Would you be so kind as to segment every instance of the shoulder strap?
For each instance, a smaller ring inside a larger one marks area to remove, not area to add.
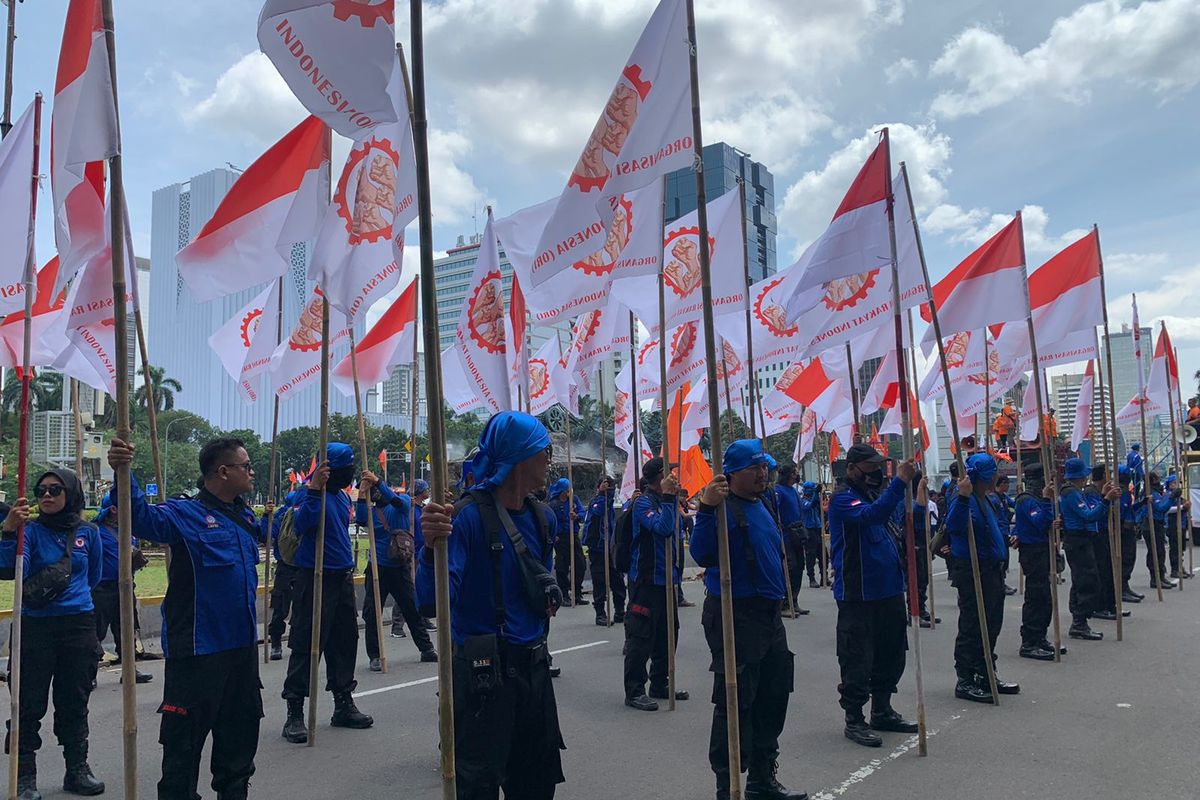
[[[503,547],[499,537],[500,519],[494,499],[491,493],[485,490],[472,490],[455,504],[456,511],[468,505],[475,504],[478,509],[487,537],[492,568],[494,623],[498,631],[502,633],[506,620],[506,611],[503,595],[501,556]]]
[[[549,531],[549,525],[548,514],[552,513],[550,508],[543,503],[531,497],[526,497],[526,506],[533,512],[538,525],[539,533],[539,537],[543,547],[547,547],[551,546],[551,539]],[[501,520],[503,523],[503,516]]]

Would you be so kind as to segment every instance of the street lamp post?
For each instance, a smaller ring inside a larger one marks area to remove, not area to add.
[[[167,487],[166,482],[167,466],[169,463],[167,456],[170,442],[169,433],[172,426],[179,421],[189,418],[190,415],[177,417],[169,422],[165,427],[163,439],[163,458],[164,466],[162,479],[164,484],[160,489],[162,498],[167,498]]]

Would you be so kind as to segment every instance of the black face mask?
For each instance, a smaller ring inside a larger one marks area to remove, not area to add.
[[[327,489],[336,490],[340,491],[350,486],[353,481],[354,475],[354,466],[350,465],[345,467],[337,468],[331,470],[326,486]]]
[[[882,470],[879,470],[867,473],[864,473],[861,480],[864,485],[869,489],[873,491],[877,491],[883,486],[884,478]]]

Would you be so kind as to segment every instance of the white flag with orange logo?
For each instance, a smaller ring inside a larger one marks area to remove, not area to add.
[[[394,0],[266,0],[258,21],[258,44],[303,105],[341,135],[357,140],[370,136],[379,126],[397,121],[396,110],[387,95],[395,61]]]
[[[542,414],[559,402],[567,402],[570,388],[569,374],[561,359],[561,345],[556,337],[551,337],[544,342],[537,352],[528,359],[528,382],[530,402],[530,413],[534,415]]]
[[[601,247],[615,219],[611,199],[660,179],[665,174],[693,164],[693,147],[690,96],[689,53],[684,0],[661,0],[630,56],[541,235],[537,260],[532,264],[530,287],[539,285]]]
[[[265,283],[284,274],[290,268],[293,244],[312,240],[317,226],[326,207],[329,189],[326,174],[329,157],[328,128],[316,117],[309,117],[264,153],[237,180],[194,240],[175,256],[179,272],[197,302],[204,302]]]
[[[107,246],[107,220],[105,215],[104,160],[118,153],[118,126],[100,0],[69,0],[57,71],[52,119],[50,176],[54,203],[55,237],[60,263],[56,293],[95,255]]]
[[[239,393],[247,403],[253,403],[258,399],[262,373],[267,370],[273,352],[278,344],[277,337],[280,297],[277,281],[272,283],[238,312],[209,338],[210,347],[215,351],[225,370],[237,384]]]
[[[271,356],[268,371],[271,390],[281,400],[287,400],[320,375],[322,336],[322,313],[323,297],[318,287],[307,301],[293,330],[275,349]],[[350,323],[342,313],[330,307],[330,351],[337,343],[349,337]]]
[[[480,408],[483,404],[476,393],[474,384],[464,373],[456,345],[451,345],[441,352],[442,384],[443,400],[453,413],[460,414]]]
[[[505,313],[502,275],[490,207],[474,270],[462,307],[456,331],[457,346],[464,371],[487,409],[494,413],[512,408],[508,366],[506,358]]]

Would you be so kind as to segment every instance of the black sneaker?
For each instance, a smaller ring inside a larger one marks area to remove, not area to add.
[[[844,730],[844,737],[855,743],[867,747],[882,747],[883,739],[869,727],[861,717],[853,721],[847,720]]]
[[[381,658],[372,658],[369,662],[369,671],[374,672],[382,672]]]
[[[1019,656],[1028,659],[1044,661],[1054,661],[1055,657],[1052,649],[1045,649],[1038,645],[1022,645],[1019,651]]]
[[[905,719],[893,709],[889,708],[884,712],[878,713],[872,712],[870,716],[870,728],[879,731],[905,733],[916,733],[920,729],[917,722]]]
[[[434,649],[430,648],[421,652],[420,657],[420,661],[423,663],[438,663],[438,654]]]
[[[989,689],[971,680],[959,680],[956,685],[954,693],[956,698],[979,703],[984,703],[989,704],[993,703],[993,697]]]
[[[640,711],[657,711],[659,707],[657,702],[644,694],[625,698],[625,705]]]
[[[665,700],[669,699],[668,691],[664,689],[662,690],[651,689],[648,696],[651,698]],[[678,701],[687,701],[690,697],[689,691],[684,690],[677,690],[675,694],[675,699]]]
[[[1092,612],[1091,617],[1097,619],[1115,621],[1117,618],[1115,611],[1107,610],[1100,610]]]
[[[1068,634],[1069,638],[1082,640],[1097,641],[1103,639],[1103,633],[1092,629],[1085,624],[1081,626],[1073,625],[1070,628]]]
[[[1142,602],[1145,596],[1138,595],[1130,591],[1126,590],[1122,592],[1122,603],[1136,604]]]

